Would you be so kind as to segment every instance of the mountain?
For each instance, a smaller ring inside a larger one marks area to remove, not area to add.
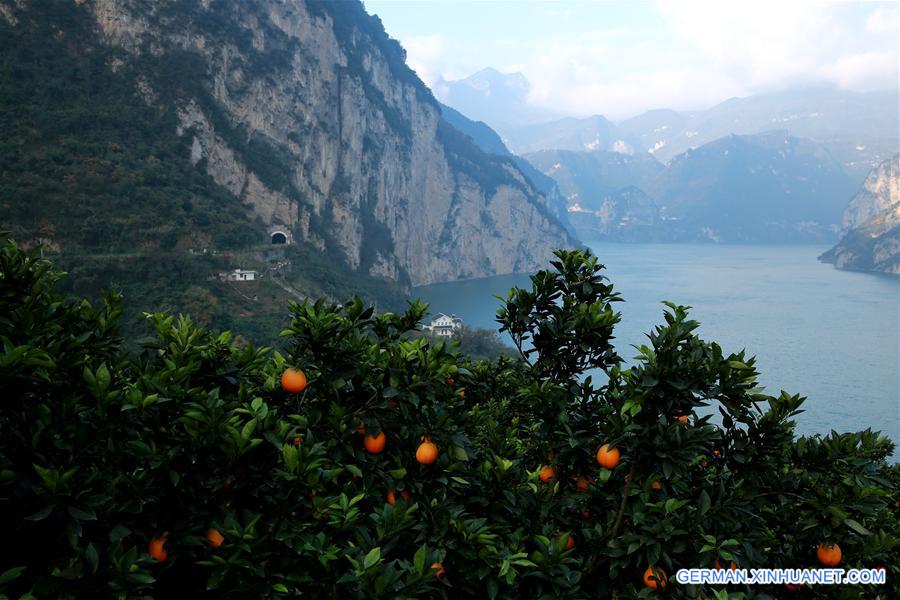
[[[568,221],[567,208],[567,202],[562,196],[555,180],[534,167],[528,160],[510,152],[498,134],[486,124],[480,121],[474,121],[452,108],[442,104],[441,109],[444,120],[455,128],[469,137],[484,152],[505,157],[512,161],[546,199],[548,206],[564,226],[574,235],[574,231]]]
[[[645,190],[660,205],[662,214],[682,239],[707,239],[726,242],[820,242],[833,239],[845,200],[853,191],[854,182],[827,151],[811,141],[793,137],[783,130],[749,136],[731,135],[676,156]]]
[[[843,215],[843,236],[836,246],[821,256],[820,260],[832,263],[839,269],[885,272],[900,275],[900,155],[895,155],[893,159],[886,160],[869,173],[860,191],[852,198]]]
[[[67,279],[74,293],[94,295],[111,287],[125,292],[129,332],[142,326],[141,311],[162,309],[204,314],[203,324],[233,330],[256,340],[271,339],[282,327],[288,299],[322,295],[342,299],[356,293],[386,309],[402,308],[410,285],[529,270],[545,262],[554,248],[575,243],[544,197],[510,159],[487,154],[442,119],[437,101],[406,65],[404,51],[358,3],[255,0],[240,3],[109,0],[74,2],[0,0],[0,231],[27,245],[41,244],[73,276]],[[236,268],[255,270],[255,281],[235,284],[222,275]]]
[[[651,111],[619,123],[620,130],[635,141],[638,150],[653,152],[656,157],[665,162],[687,150],[731,134],[754,134],[782,128],[794,136],[808,138],[823,146],[853,175],[861,180],[872,166],[892,155],[900,142],[900,120],[898,116],[898,95],[897,91],[860,93],[841,90],[829,85],[816,85],[776,92],[729,99],[709,109],[684,113],[665,110]]]
[[[651,155],[646,153],[630,155],[606,151],[579,152],[566,150],[545,150],[524,155],[524,158],[548,176],[556,180],[570,207],[577,205],[588,210],[597,210],[606,196],[612,192],[628,186],[645,187],[666,168]]]
[[[569,219],[580,238],[625,241],[712,241],[736,243],[803,243],[835,240],[843,207],[855,184],[825,149],[815,143],[778,131],[750,136],[731,135],[678,155],[666,166],[648,154],[625,155],[611,152],[544,151],[525,155],[530,162],[556,180],[569,205]],[[658,218],[647,217],[655,208]]]
[[[347,276],[347,283],[383,280],[404,286],[531,270],[544,263],[554,248],[575,243],[549,208],[546,199],[510,159],[487,154],[442,119],[440,107],[428,89],[405,64],[405,52],[357,2],[254,0],[239,3],[114,0],[71,2],[0,0],[3,106],[0,226],[24,242],[45,241],[48,249],[70,255],[173,253],[182,258],[201,253],[251,262],[273,234],[297,252],[293,267],[300,271],[310,258],[322,262],[319,279]]]
[[[482,121],[504,134],[508,129],[530,124],[553,120],[561,116],[551,111],[532,106],[528,103],[529,83],[521,73],[504,74],[492,68],[486,68],[464,79],[448,81],[441,79],[432,88],[443,103],[477,121]]]
[[[691,141],[696,134],[687,135],[686,128],[691,119],[691,115],[667,109],[658,109],[649,111],[628,119],[619,123],[619,127],[633,140],[638,151],[648,152],[665,162],[674,156],[692,147]]]
[[[614,123],[601,116],[579,118],[548,115],[527,103],[528,81],[521,74],[503,75],[489,68],[451,86],[455,96],[441,99],[470,117],[485,121],[501,134],[510,150],[518,154],[557,149],[580,151],[597,149],[628,153],[650,152],[660,161],[667,162],[681,153],[732,134],[750,135],[785,129],[793,136],[810,139],[829,151],[860,184],[871,168],[892,156],[900,145],[900,96],[897,91],[851,92],[827,84],[805,85],[784,90],[729,99],[709,108],[682,112],[665,109],[654,110]]]
[[[590,210],[579,207],[571,211],[570,218],[579,236],[587,240],[607,240],[621,242],[651,242],[672,241],[671,236],[656,204],[646,193],[634,186],[627,186],[600,197],[596,210]]]
[[[511,150],[519,155],[545,150],[591,151],[602,150],[630,154],[635,150],[635,143],[612,122],[599,114],[586,118],[565,118],[545,123],[530,125],[504,131],[504,139]]]

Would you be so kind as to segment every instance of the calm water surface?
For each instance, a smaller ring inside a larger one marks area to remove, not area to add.
[[[828,248],[819,246],[744,246],[589,243],[625,301],[615,306],[623,314],[616,335],[619,354],[630,359],[635,353],[630,345],[644,342],[646,332],[662,321],[662,299],[694,307],[690,315],[701,322],[699,333],[705,340],[718,342],[726,353],[746,348],[749,354],[757,356],[761,383],[772,396],[782,390],[807,396],[804,413],[797,418],[799,432],[805,434],[861,430],[869,427],[881,431],[900,443],[900,277],[839,271],[815,259]],[[512,275],[416,288],[413,293],[431,304],[431,312],[457,313],[469,325],[496,329],[495,314],[500,301],[493,297],[515,286],[529,286],[528,276]]]

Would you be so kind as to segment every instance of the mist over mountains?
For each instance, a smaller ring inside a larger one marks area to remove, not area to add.
[[[599,114],[581,118],[568,116],[536,123],[538,114],[528,102],[529,84],[522,74],[505,75],[490,68],[465,79],[440,84],[444,102],[459,109],[467,117],[485,122],[473,140],[487,150],[492,145],[517,154],[556,183],[568,207],[570,223],[581,238],[621,241],[703,241],[741,243],[834,243],[841,228],[841,213],[870,170],[895,154],[898,147],[898,96],[896,91],[859,93],[841,90],[831,85],[809,85],[789,90],[727,100],[705,110],[683,112],[660,108],[615,123]],[[494,137],[485,134],[488,124],[496,129]]]
[[[797,137],[809,138],[823,146],[861,183],[870,169],[895,153],[900,141],[899,95],[897,91],[855,92],[843,90],[829,84],[807,85],[783,91],[729,99],[707,109],[688,111],[668,110],[664,106],[615,123],[601,115],[582,117],[566,116],[539,118],[547,112],[528,104],[530,85],[521,73],[505,75],[493,69],[485,69],[465,79],[441,83],[434,88],[441,101],[471,118],[485,122],[497,131],[511,151],[520,154],[545,150],[591,151],[604,150],[628,153],[651,153],[664,164],[684,151],[731,134],[754,134],[774,130],[784,130]]]

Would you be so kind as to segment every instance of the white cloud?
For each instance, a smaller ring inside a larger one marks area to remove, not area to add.
[[[843,57],[831,63],[823,66],[818,70],[823,79],[836,83],[842,87],[852,89],[874,89],[886,87],[890,82],[886,79],[892,73],[896,82],[898,65],[896,54],[886,52],[864,52]]]
[[[657,0],[658,21],[642,29],[604,22],[604,28],[516,41],[519,49],[515,63],[491,64],[490,44],[498,48],[498,40],[486,40],[483,48],[459,47],[441,35],[405,37],[401,40],[409,55],[409,62],[425,82],[434,87],[442,78],[455,79],[490,65],[505,72],[521,71],[533,85],[529,101],[538,106],[575,115],[600,114],[621,119],[652,108],[669,107],[679,109],[704,108],[727,98],[788,87],[793,84],[824,81],[850,89],[896,88],[898,75],[898,5],[882,3],[867,5],[789,0]],[[552,18],[546,30],[553,31]]]
[[[443,35],[425,35],[417,36],[403,37],[400,41],[407,53],[407,63],[427,85],[431,86],[440,81],[442,74],[446,72],[448,67],[446,61],[447,43]]]
[[[657,4],[667,38],[634,35],[632,40],[590,31],[576,38],[562,39],[550,37],[538,44],[542,52],[516,66],[534,85],[530,100],[535,104],[579,114],[599,113],[619,119],[651,108],[670,107],[682,109],[705,107],[732,96],[749,94],[815,81],[831,82],[845,88],[862,89],[896,87],[898,70],[898,21],[896,7],[874,7],[864,26],[854,29],[842,5],[807,1],[751,2],[660,0]]]
[[[867,20],[866,25],[866,29],[868,33],[876,35],[891,35],[896,36],[898,31],[898,5],[892,5],[888,7],[880,7],[871,14]]]

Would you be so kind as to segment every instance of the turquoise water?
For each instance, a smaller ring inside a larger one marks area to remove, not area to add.
[[[616,335],[618,352],[628,359],[635,355],[629,344],[643,343],[645,333],[662,321],[662,299],[692,306],[691,316],[701,322],[700,335],[706,340],[718,342],[726,353],[746,348],[749,354],[757,355],[760,381],[770,395],[782,390],[807,396],[804,413],[797,417],[798,431],[803,434],[861,430],[869,427],[881,431],[900,443],[900,277],[839,271],[815,258],[828,248],[819,246],[772,246],[633,244],[587,243],[607,267],[607,273],[626,302],[616,304],[623,316]],[[526,275],[510,275],[416,288],[413,293],[431,304],[431,312],[457,313],[470,326],[496,328],[495,313],[500,301],[493,297],[513,287],[530,285]]]

